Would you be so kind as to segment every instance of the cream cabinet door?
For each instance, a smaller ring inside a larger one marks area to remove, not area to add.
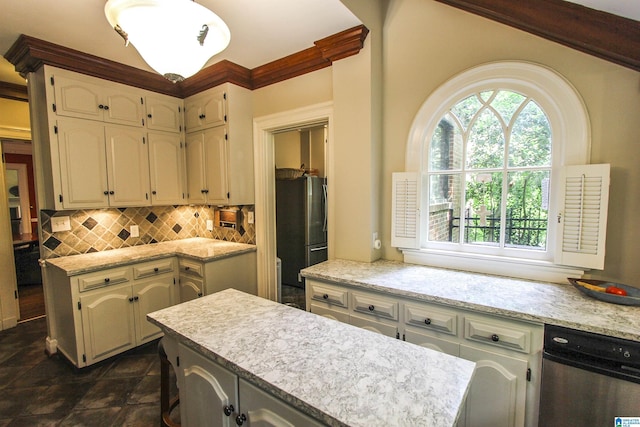
[[[127,284],[112,286],[89,292],[80,297],[80,304],[86,361],[87,365],[91,364],[127,350],[136,346],[136,339],[133,300],[131,285]]]
[[[185,102],[185,126],[187,132],[191,132],[218,126],[225,124],[226,118],[226,98],[225,91],[220,88],[216,88],[190,97]]]
[[[173,276],[165,274],[160,277],[156,277],[135,282],[133,286],[133,294],[135,314],[136,336],[138,345],[162,336],[161,330],[146,319],[146,314],[171,306],[175,304],[175,286]]]
[[[192,350],[180,345],[179,349],[180,363],[180,374],[183,378],[180,393],[180,409],[182,425],[186,427],[230,427],[235,426],[235,418],[238,407],[238,381],[237,376]]]
[[[408,342],[427,348],[454,356],[459,356],[459,344],[455,342],[445,339],[419,332],[405,329],[403,335],[403,339]]]
[[[104,131],[104,126],[91,121],[65,118],[57,120],[58,138],[59,170],[62,194],[56,195],[65,209],[88,208],[98,208],[108,206],[108,188]]]
[[[187,134],[186,143],[187,184],[188,199],[189,203],[204,203],[206,199],[205,164],[204,135],[201,133]]]
[[[239,380],[239,399],[241,407],[241,413],[235,417],[240,417],[241,424],[236,420],[236,424],[250,427],[293,427],[297,426],[314,427],[319,427],[323,425],[291,406],[242,379]]]
[[[204,131],[204,141],[205,161],[206,169],[205,173],[206,183],[206,201],[210,204],[219,204],[224,205],[228,204],[227,160],[227,152],[226,127],[218,127]]]
[[[149,193],[149,168],[148,147],[145,140],[143,130],[124,126],[107,126],[105,130],[107,155],[107,167],[109,187],[109,198],[110,206],[118,207],[125,206],[150,206]]]
[[[167,96],[155,95],[153,96],[146,96],[146,121],[148,129],[153,130],[175,133],[180,133],[182,129],[182,100]]]
[[[95,83],[91,83],[89,78],[79,76],[75,78],[56,73],[51,77],[54,86],[55,102],[54,112],[59,116],[64,116],[102,121],[104,113],[103,88]]]
[[[179,280],[180,290],[180,302],[184,302],[192,300],[203,296],[203,286],[204,288],[203,280],[195,277],[185,275],[181,275]]]
[[[103,90],[105,90],[104,101],[105,99],[104,110],[104,121],[109,123],[120,124],[138,127],[144,127],[143,115],[144,111],[143,99],[141,93],[131,88],[125,88],[121,89],[117,88],[108,87]]]
[[[463,421],[459,425],[463,427],[520,427],[525,425],[526,378],[528,365],[526,361],[460,344],[460,357],[477,363],[473,379],[469,389]]]
[[[179,134],[152,132],[148,132],[149,152],[149,160],[151,195],[151,205],[174,205],[186,203],[184,183],[185,179],[184,174],[184,166],[185,158],[181,138]]]

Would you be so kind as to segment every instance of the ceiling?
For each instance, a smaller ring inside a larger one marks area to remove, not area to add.
[[[212,10],[226,22],[231,32],[231,42],[226,50],[210,59],[209,65],[225,59],[251,69],[313,46],[316,41],[362,23],[338,0],[197,0],[200,4]],[[2,17],[0,21],[0,54],[4,55],[20,34],[24,34],[141,69],[153,71],[140,57],[132,46],[125,48],[121,37],[110,28],[103,11],[105,0],[2,0]],[[568,0],[596,9],[640,21],[640,0]],[[0,58],[0,81],[25,85],[24,81],[4,58]]]

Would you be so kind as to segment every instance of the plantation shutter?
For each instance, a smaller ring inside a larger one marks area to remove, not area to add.
[[[606,164],[596,165],[569,166],[564,168],[560,182],[564,187],[564,196],[558,218],[560,232],[556,246],[556,264],[595,269],[604,269],[605,244],[609,191],[610,165]]]
[[[407,248],[419,248],[419,191],[418,174],[409,172],[392,173],[392,211],[391,244],[394,247]]]

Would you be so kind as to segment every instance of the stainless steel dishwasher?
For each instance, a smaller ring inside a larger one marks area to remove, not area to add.
[[[591,426],[596,427],[616,426],[615,417],[631,417],[640,419],[640,342],[626,340],[560,327],[545,325],[545,331],[539,418],[539,427]]]

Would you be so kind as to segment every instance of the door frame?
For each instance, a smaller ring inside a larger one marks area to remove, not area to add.
[[[334,208],[331,178],[333,174],[333,102],[327,102],[255,118],[253,122],[255,189],[255,218],[256,230],[258,295],[262,297],[276,301],[278,297],[276,260],[277,256],[276,235],[275,176],[275,161],[274,134],[299,127],[306,127],[312,124],[327,123],[326,163],[325,167],[328,186],[328,255],[329,259],[333,259],[333,240]]]

